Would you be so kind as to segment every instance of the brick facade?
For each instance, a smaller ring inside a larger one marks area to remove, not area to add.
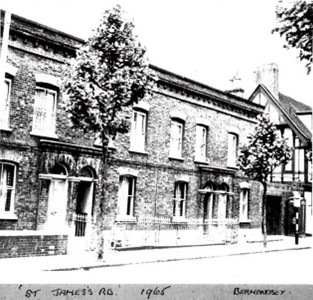
[[[0,243],[0,258],[24,257],[35,256],[60,255],[67,254],[67,235],[40,235],[33,233],[26,235],[17,235],[14,233],[10,235],[1,236]]]
[[[50,199],[54,197],[57,201],[58,186],[63,188],[59,198],[66,194],[63,230],[58,235],[72,235],[74,223],[74,213],[78,211],[78,205],[82,206],[80,213],[95,217],[93,227],[98,227],[97,218],[98,206],[101,199],[101,148],[94,145],[95,137],[71,130],[69,121],[62,107],[61,77],[63,69],[66,65],[68,58],[75,56],[76,48],[84,41],[16,16],[12,16],[8,57],[7,62],[17,69],[11,85],[9,130],[1,130],[0,143],[0,162],[13,162],[16,166],[16,178],[14,204],[15,218],[8,219],[0,217],[0,230],[17,230],[17,237],[6,238],[7,243],[18,244],[18,231],[33,230],[41,231],[56,230],[46,227],[49,217],[53,218],[54,213]],[[240,182],[248,180],[240,177],[236,168],[227,166],[228,132],[235,133],[238,137],[238,147],[246,143],[248,135],[256,124],[255,116],[263,110],[261,106],[232,95],[158,68],[151,66],[159,78],[157,89],[152,98],[143,100],[148,104],[145,152],[135,152],[130,150],[130,134],[118,135],[109,159],[109,182],[106,188],[105,217],[115,219],[118,214],[118,201],[121,177],[131,174],[136,174],[136,185],[134,201],[134,217],[145,216],[153,216],[172,217],[175,182],[182,181],[188,183],[185,208],[187,218],[204,218],[204,195],[198,191],[204,189],[207,183],[212,182],[218,189],[226,183],[229,195],[228,218],[239,219],[239,206]],[[40,74],[53,76],[57,83],[56,125],[55,136],[39,136],[32,133],[36,86]],[[177,111],[184,116],[184,124],[181,160],[169,157],[171,137],[171,120]],[[249,203],[249,227],[260,228],[260,185],[255,182],[250,182],[251,188]],[[195,162],[196,126],[203,121],[207,129],[207,137],[206,162]],[[44,253],[36,246],[29,250],[30,255]],[[34,243],[45,243],[45,238],[40,240],[31,238]],[[21,246],[16,255],[28,252]],[[56,171],[55,167],[64,168],[64,172]],[[51,243],[59,244],[59,239],[55,238]],[[133,109],[129,108],[128,113],[131,119]],[[62,249],[54,254],[66,253]]]

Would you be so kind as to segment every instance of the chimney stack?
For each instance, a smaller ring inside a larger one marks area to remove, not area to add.
[[[254,72],[255,76],[255,83],[256,85],[263,84],[272,94],[276,99],[278,99],[279,89],[279,72],[278,65],[275,63],[269,63],[271,64],[267,64],[257,67],[256,71]]]

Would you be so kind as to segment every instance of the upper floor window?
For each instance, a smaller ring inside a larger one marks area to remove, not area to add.
[[[133,112],[131,127],[130,149],[135,151],[144,152],[145,151],[146,135],[147,117],[147,113],[143,111],[135,110]]]
[[[184,126],[183,122],[177,119],[172,119],[171,122],[171,131],[170,150],[170,157],[179,158],[183,157],[182,156],[183,133]]]
[[[196,128],[196,136],[195,155],[195,160],[200,161],[206,161],[207,143],[207,127],[202,125],[197,125]]]
[[[287,145],[292,148],[293,146],[294,148],[294,143],[293,134],[292,130],[290,128],[286,128],[284,131],[283,136],[286,140]],[[284,169],[286,171],[292,171],[293,167],[293,158],[294,157],[292,157],[285,166]],[[292,151],[292,156],[293,156],[293,152]]]
[[[119,194],[118,213],[118,217],[121,218],[130,218],[134,217],[134,203],[135,199],[136,183],[136,177],[130,176],[122,176],[120,180]]]
[[[42,135],[46,135],[50,136],[55,134],[55,130],[56,108],[57,93],[55,90],[41,87],[37,86],[36,89],[34,108],[33,122],[32,133]]]
[[[178,181],[176,182],[175,183],[174,189],[173,210],[173,217],[184,218],[185,218],[186,204],[187,194],[187,190],[188,182]]]
[[[3,90],[1,89],[2,94],[0,100],[0,128],[8,128],[9,126],[9,113],[10,101],[11,89],[11,85],[12,81],[10,79],[6,78],[5,79],[3,85]]]
[[[236,166],[237,156],[238,137],[235,133],[234,133],[228,133],[228,156],[227,165],[231,167],[235,167]]]
[[[14,211],[14,196],[15,186],[16,166],[13,164],[4,162],[0,162],[0,215],[3,215],[5,213],[13,213]]]

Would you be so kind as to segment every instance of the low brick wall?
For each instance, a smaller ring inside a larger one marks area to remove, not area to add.
[[[56,235],[34,234],[20,234],[17,232],[10,234],[7,233],[3,235],[0,232],[0,258],[26,257],[35,256],[62,255],[67,254],[68,235]]]

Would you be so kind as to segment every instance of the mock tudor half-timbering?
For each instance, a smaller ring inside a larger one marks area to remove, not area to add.
[[[157,88],[152,97],[136,104],[126,112],[132,123],[130,133],[118,134],[114,142],[114,149],[110,153],[108,169],[108,181],[105,187],[106,200],[103,204],[104,218],[107,230],[103,235],[111,243],[115,227],[126,229],[118,244],[131,243],[125,232],[142,234],[142,227],[157,222],[166,226],[166,242],[171,243],[172,236],[169,229],[203,225],[203,237],[213,234],[208,225],[216,234],[217,238],[222,239],[219,231],[232,222],[237,226],[240,220],[245,222],[245,227],[259,229],[261,209],[259,203],[261,189],[258,183],[248,182],[249,194],[242,195],[244,179],[240,177],[235,166],[238,148],[246,142],[248,135],[256,124],[256,116],[264,110],[262,106],[151,65],[158,77]],[[1,121],[0,152],[0,230],[11,230],[12,238],[21,230],[30,230],[35,235],[54,235],[55,253],[46,253],[45,249],[38,247],[25,252],[21,244],[17,245],[18,252],[9,253],[0,252],[0,257],[28,255],[63,254],[67,251],[64,246],[68,240],[68,249],[90,249],[94,244],[91,239],[97,233],[99,204],[102,200],[101,148],[94,144],[96,137],[71,130],[68,119],[61,107],[64,95],[60,89],[63,69],[68,59],[75,56],[75,50],[85,41],[14,15],[11,22],[7,61],[14,69],[5,80],[6,91],[5,106],[9,101],[8,118]],[[188,236],[187,231],[182,231],[181,238]]]
[[[312,235],[313,223],[312,196],[312,170],[311,159],[308,154],[312,151],[312,107],[304,104],[290,97],[280,93],[279,88],[278,66],[274,63],[259,67],[256,73],[256,81],[257,87],[248,100],[265,105],[265,110],[277,127],[279,135],[287,139],[287,143],[292,149],[292,155],[291,160],[286,164],[278,167],[274,170],[270,179],[272,183],[269,186],[267,206],[268,204],[268,232],[271,234],[294,234],[295,226],[292,221],[294,213],[293,202],[295,195],[299,194],[302,200],[299,215],[299,225],[301,234],[308,234]]]

